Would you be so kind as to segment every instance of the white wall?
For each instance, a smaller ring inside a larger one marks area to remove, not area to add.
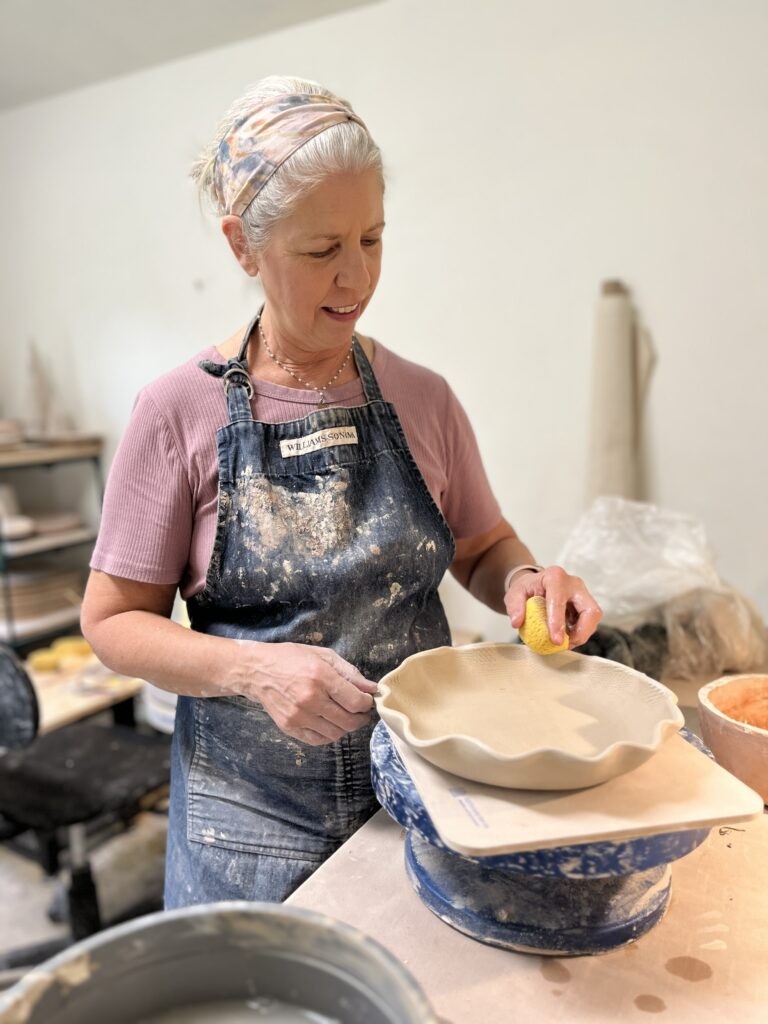
[[[227,105],[248,82],[271,72],[316,77],[352,100],[382,146],[390,173],[384,275],[361,329],[446,375],[472,415],[493,484],[509,517],[542,561],[552,560],[581,509],[594,301],[602,278],[619,277],[628,282],[661,358],[650,397],[651,498],[704,519],[723,575],[768,609],[767,472],[768,296],[765,281],[768,228],[768,60],[768,8],[763,0],[495,0],[470,4],[425,0],[389,0],[18,109],[1,117],[0,221],[2,225],[0,395],[6,413],[21,412],[19,373],[26,338],[33,337],[48,355],[61,392],[83,428],[106,431],[112,451],[140,385],[209,343],[223,339],[251,314],[256,299],[252,282],[241,275],[214,226],[201,218],[185,171]],[[450,587],[447,594],[452,619],[502,638],[506,623]]]

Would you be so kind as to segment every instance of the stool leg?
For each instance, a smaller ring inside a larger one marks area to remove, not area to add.
[[[57,874],[59,867],[59,862],[60,844],[55,830],[51,831],[36,830],[34,832],[38,845],[40,857],[40,864],[46,874],[50,876]]]
[[[86,831],[84,824],[71,826],[68,830],[71,864],[71,879],[67,894],[71,929],[74,939],[78,941],[99,931],[102,927],[98,901],[98,895],[87,854]]]
[[[113,721],[116,725],[120,725],[132,728],[136,728],[135,709],[134,697],[131,697],[112,706],[112,713]]]

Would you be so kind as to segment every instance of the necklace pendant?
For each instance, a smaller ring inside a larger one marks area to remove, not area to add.
[[[318,402],[318,407],[321,408],[326,404],[326,401],[324,393],[320,390]]]

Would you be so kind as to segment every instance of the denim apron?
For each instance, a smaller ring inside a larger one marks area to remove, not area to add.
[[[356,338],[353,349],[366,403],[354,408],[322,407],[298,420],[268,424],[253,419],[245,350],[258,324],[258,315],[248,328],[239,355],[226,364],[200,363],[203,370],[223,378],[230,423],[218,431],[219,492],[217,533],[204,589],[188,603],[192,629],[217,636],[275,643],[291,642],[331,648],[374,682],[413,653],[451,643],[437,588],[454,555],[454,539],[412,456],[393,405],[384,402],[373,369]],[[370,735],[375,722],[324,747],[304,744],[283,734],[260,704],[240,696],[207,698],[179,697],[174,734],[165,899],[168,908],[211,901],[240,899],[282,901],[379,808],[370,781]]]

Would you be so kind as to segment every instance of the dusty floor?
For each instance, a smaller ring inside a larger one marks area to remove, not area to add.
[[[144,813],[139,815],[130,831],[109,839],[92,852],[91,861],[103,921],[108,924],[129,913],[132,907],[160,901],[162,894],[163,866],[167,820],[164,814]],[[63,902],[63,888],[59,879],[47,877],[36,862],[10,848],[8,844],[0,844],[0,955],[10,950],[66,935],[68,931],[67,925],[51,922],[47,912],[53,901]]]
[[[0,952],[67,934],[66,926],[53,924],[47,916],[47,909],[55,894],[57,882],[54,878],[47,878],[37,864],[13,851],[4,844],[0,846],[0,891],[3,897],[0,901]]]

